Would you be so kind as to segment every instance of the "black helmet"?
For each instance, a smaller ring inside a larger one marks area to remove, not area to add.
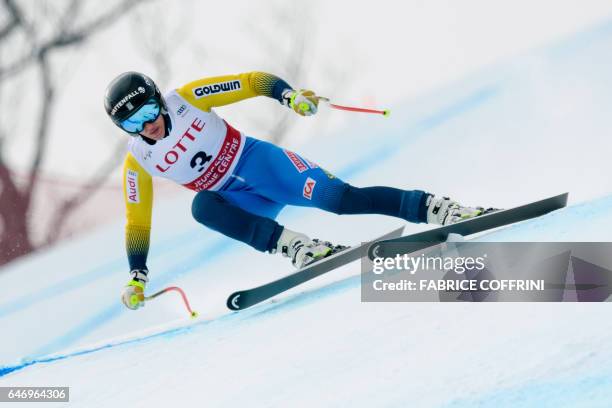
[[[164,114],[168,111],[164,100],[158,88],[151,78],[141,73],[135,72],[125,72],[114,79],[108,86],[105,93],[104,102],[106,112],[114,123],[121,128],[120,123],[136,111],[152,98],[156,99]]]

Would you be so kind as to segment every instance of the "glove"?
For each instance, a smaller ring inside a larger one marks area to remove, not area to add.
[[[283,104],[293,109],[294,111],[302,116],[310,116],[317,113],[319,98],[313,91],[307,90],[296,90],[286,89],[282,94]]]
[[[124,305],[130,309],[135,310],[144,305],[144,292],[146,284],[148,280],[147,276],[148,270],[144,269],[136,269],[129,272],[133,279],[125,286],[121,298]]]

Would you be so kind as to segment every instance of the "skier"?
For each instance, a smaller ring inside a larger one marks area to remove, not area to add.
[[[199,79],[162,95],[153,81],[145,75],[137,72],[126,72],[115,78],[108,86],[104,99],[106,112],[115,124],[131,135],[123,169],[124,197],[127,211],[126,243],[131,279],[122,293],[122,301],[129,309],[136,309],[144,304],[144,291],[148,278],[147,259],[150,233],[153,192],[152,176],[167,178],[197,192],[192,203],[192,216],[200,223],[231,238],[244,242],[257,250],[278,253],[290,258],[295,267],[301,268],[332,253],[334,246],[281,226],[275,219],[285,205],[315,207],[338,214],[380,214],[398,217],[410,222],[446,225],[483,214],[483,207],[465,207],[446,197],[439,197],[420,190],[404,190],[380,186],[359,188],[346,183],[304,157],[270,143],[247,136],[233,128],[211,109],[261,95],[273,98],[303,117],[317,114],[319,98],[313,91],[293,88],[281,78],[264,72],[254,72]]]

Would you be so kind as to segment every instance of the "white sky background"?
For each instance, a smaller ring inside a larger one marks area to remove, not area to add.
[[[171,51],[168,57],[172,75],[162,87],[164,91],[200,77],[256,70],[264,70],[281,76],[295,87],[309,88],[339,103],[391,107],[397,102],[415,97],[441,85],[527,50],[548,43],[612,17],[612,1],[523,0],[501,1],[480,0],[336,1],[311,1],[304,3],[276,1],[159,1],[139,9],[143,18],[152,24],[144,28],[144,20],[129,16],[90,40],[87,46],[58,56],[62,69],[56,73],[65,81],[57,100],[57,111],[53,119],[49,154],[44,167],[53,174],[62,174],[78,180],[90,173],[108,156],[118,138],[127,138],[106,117],[102,104],[104,89],[113,77],[126,70],[139,70],[155,77],[156,70],[138,43],[136,30],[156,28],[159,41],[166,41]],[[256,99],[216,110],[237,128],[248,134],[265,139],[267,131],[278,115],[291,114],[273,100]],[[284,145],[295,146],[306,141],[309,135],[332,131],[349,123],[352,114],[340,112],[323,112],[315,118],[290,117],[297,122]],[[280,68],[287,55],[291,30],[305,30],[308,38],[304,53],[305,78],[297,83]],[[15,127],[15,139],[7,146],[9,159],[18,165],[31,154],[31,145],[25,136],[24,114],[20,114],[22,124]],[[288,6],[293,17],[282,17],[286,27],[279,26],[276,15]],[[23,83],[21,89],[35,87],[37,83]]]

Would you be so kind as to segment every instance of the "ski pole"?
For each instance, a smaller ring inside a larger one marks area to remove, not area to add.
[[[188,301],[187,297],[185,293],[182,289],[178,287],[172,286],[173,287],[168,287],[157,292],[152,295],[144,297],[147,302],[161,295],[170,291],[176,291],[180,294],[182,298],[186,308],[190,314],[191,317],[194,318],[198,316],[197,312],[192,310]]]
[[[331,103],[330,99],[326,97],[318,97],[318,99],[328,103],[330,107],[334,109],[354,112],[369,113],[376,114],[380,114],[387,117],[391,114],[389,109],[380,110],[357,107],[344,106]]]

